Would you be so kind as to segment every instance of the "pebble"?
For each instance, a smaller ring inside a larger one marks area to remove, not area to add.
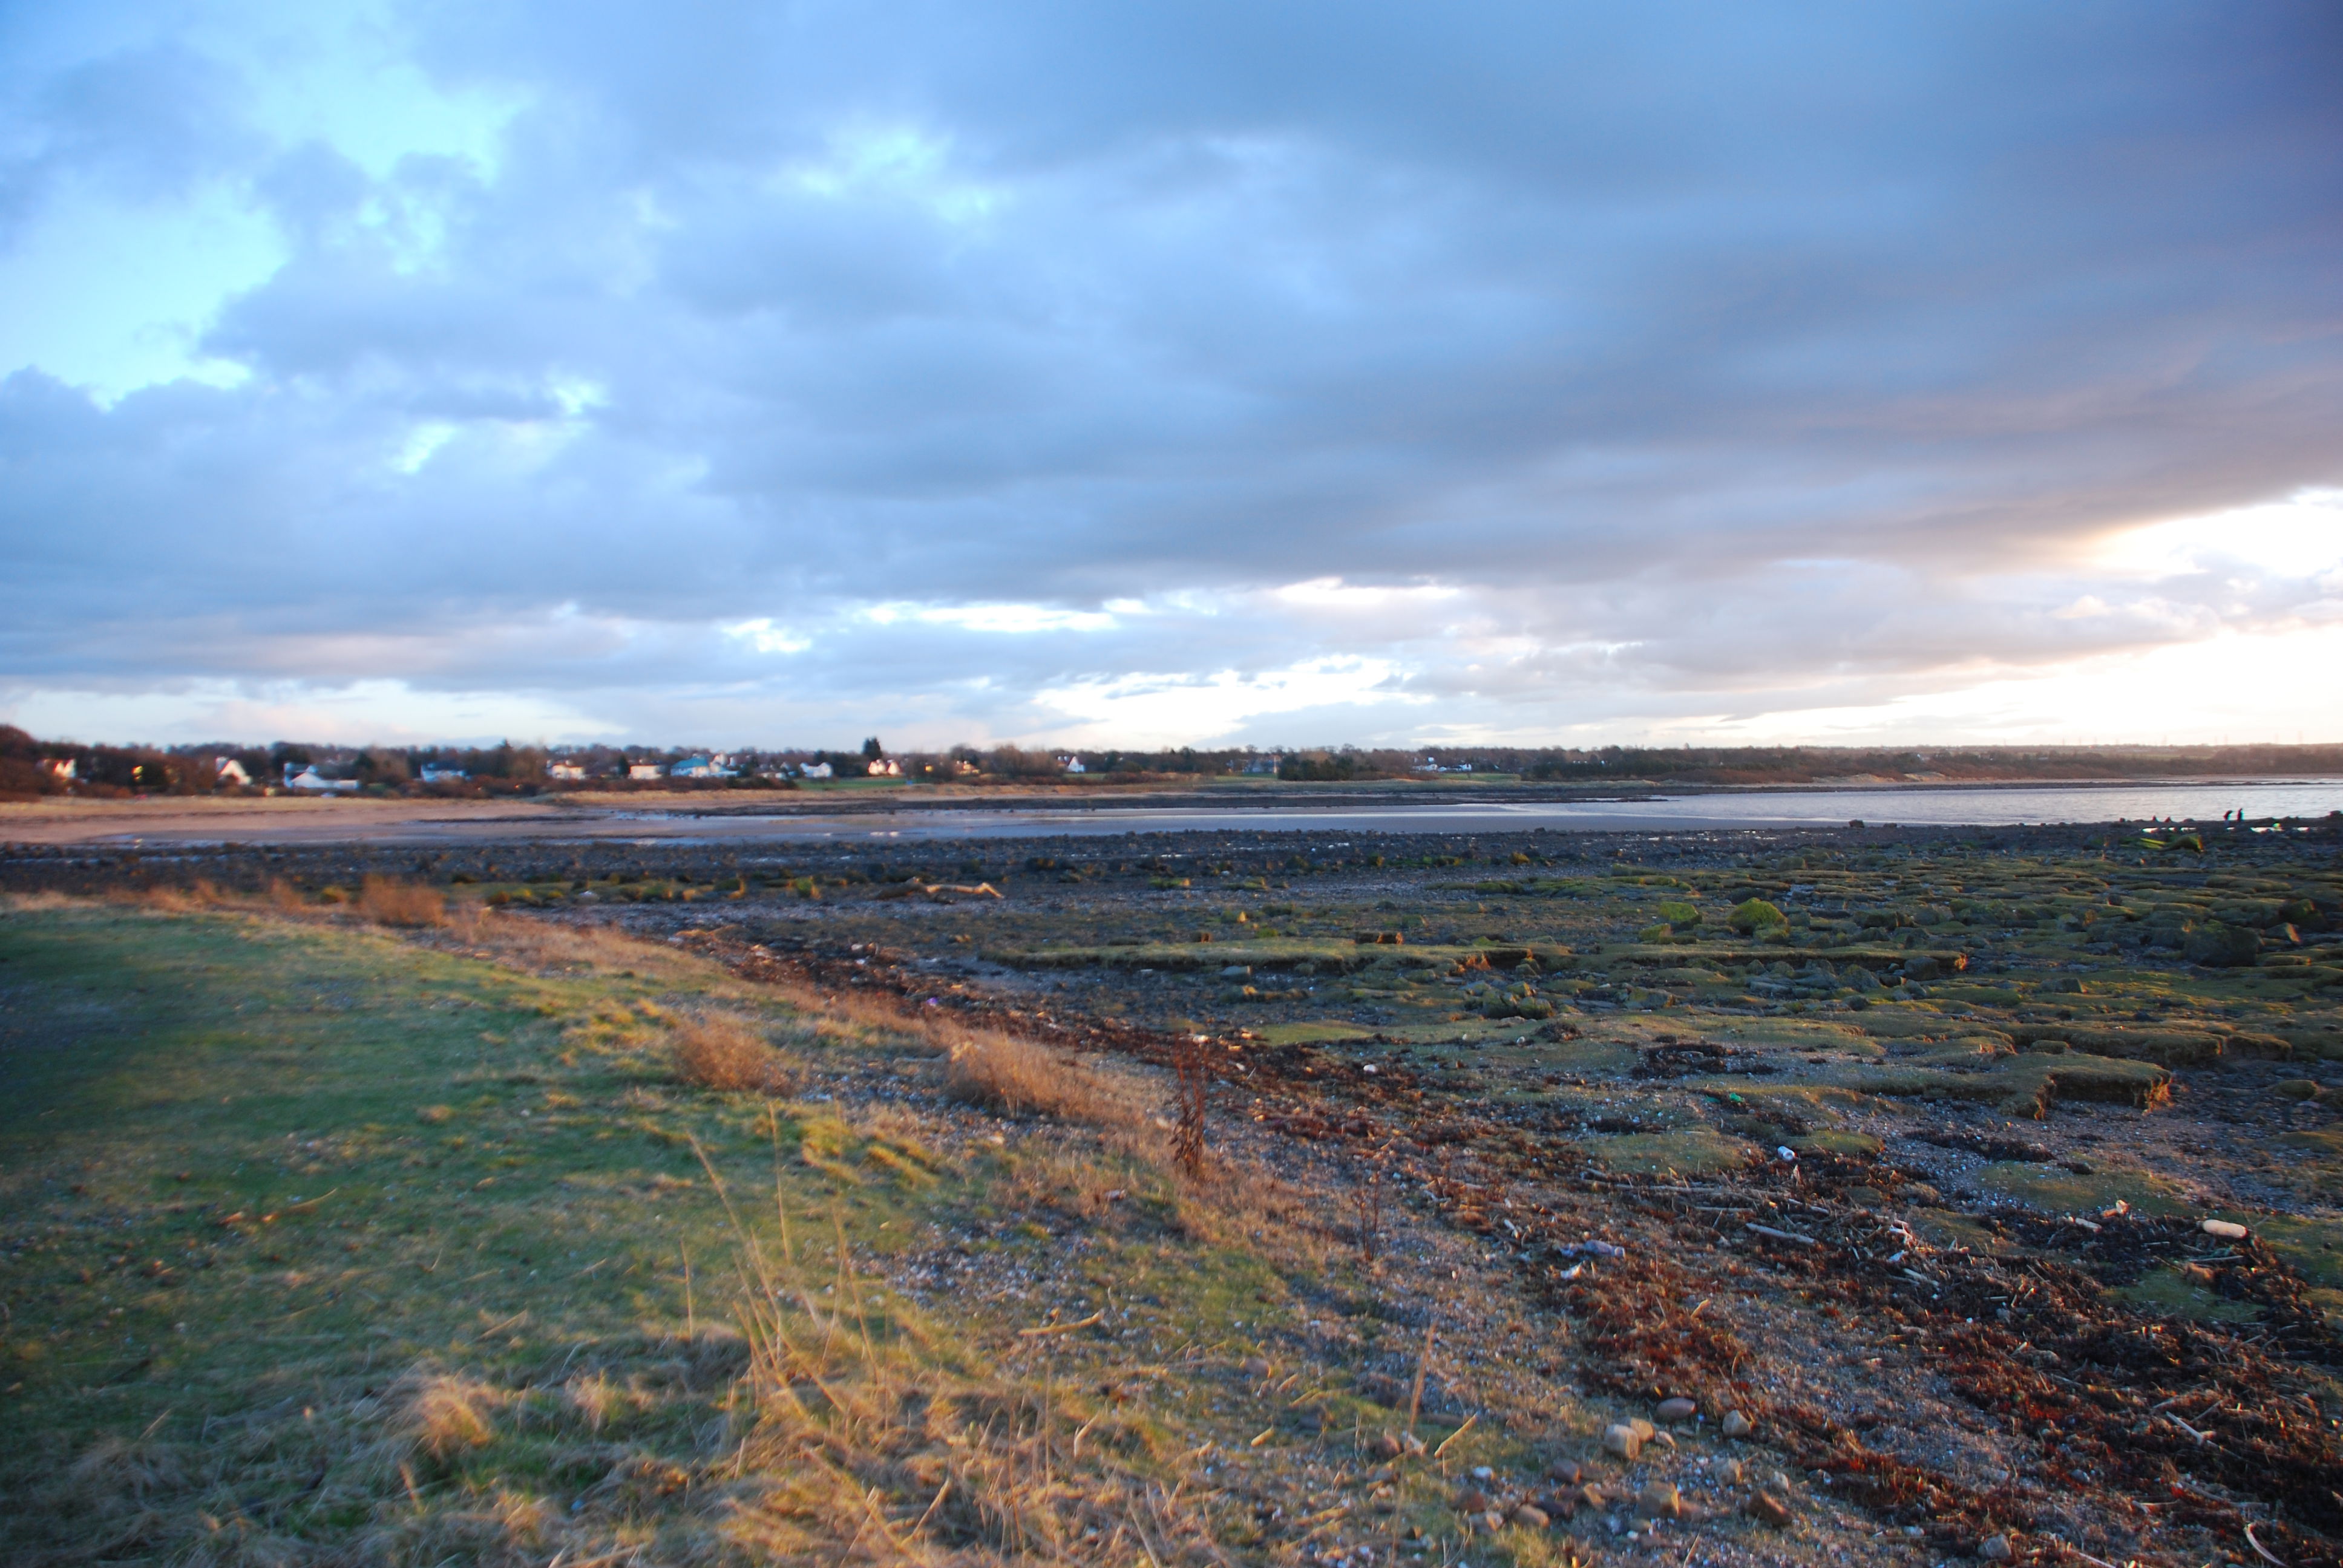
[[[1267,1377],[1272,1370],[1270,1362],[1262,1358],[1255,1357],[1247,1360],[1242,1365],[1242,1371],[1249,1377],[1258,1379]]]
[[[1990,1562],[2003,1562],[2010,1560],[2014,1554],[2013,1545],[2006,1535],[1997,1535],[1987,1538],[1979,1543],[1976,1554],[1980,1559]]]
[[[1722,1432],[1728,1438],[1736,1438],[1747,1435],[1754,1428],[1754,1424],[1745,1413],[1737,1410],[1726,1412],[1721,1424]]]
[[[1644,1439],[1631,1424],[1615,1423],[1606,1428],[1603,1435],[1603,1445],[1607,1452],[1631,1463],[1639,1457]]]
[[[2208,1219],[2200,1222],[2200,1229],[2203,1233],[2218,1239],[2235,1241],[2247,1239],[2250,1234],[2248,1228],[2236,1222]]]
[[[1575,1484],[1583,1479],[1584,1472],[1582,1465],[1577,1461],[1557,1461],[1551,1468],[1549,1474],[1552,1479],[1565,1485]]]
[[[1682,1514],[1684,1506],[1678,1486],[1672,1483],[1654,1483],[1644,1489],[1637,1498],[1636,1507],[1638,1514],[1646,1518],[1675,1518]]]
[[[1512,1514],[1512,1523],[1525,1528],[1542,1530],[1547,1528],[1551,1523],[1549,1515],[1542,1509],[1533,1504],[1524,1504],[1516,1508]]]
[[[1691,1421],[1697,1413],[1698,1408],[1695,1402],[1688,1398],[1675,1397],[1662,1402],[1655,1409],[1658,1420],[1674,1422]]]
[[[1478,1514],[1487,1512],[1490,1507],[1490,1498],[1477,1488],[1466,1488],[1457,1493],[1453,1505],[1458,1512],[1469,1514]]]
[[[1493,1480],[1494,1473],[1491,1466],[1474,1466],[1468,1473],[1476,1482],[1485,1483]]]
[[[1379,1457],[1386,1459],[1397,1458],[1404,1450],[1398,1437],[1388,1432],[1384,1432],[1373,1440],[1370,1445],[1372,1452]]]
[[[1750,1516],[1776,1528],[1785,1527],[1790,1523],[1793,1516],[1789,1506],[1780,1499],[1767,1493],[1761,1492],[1752,1495],[1744,1508]]]

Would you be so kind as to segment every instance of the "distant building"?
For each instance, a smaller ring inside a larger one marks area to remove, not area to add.
[[[437,763],[424,763],[420,771],[421,781],[427,784],[447,781],[461,781],[469,778],[467,770],[454,766]]]
[[[1078,776],[1086,772],[1085,765],[1079,756],[1067,756],[1057,759],[1065,772]]]
[[[723,778],[731,776],[730,769],[721,765],[721,759],[714,759],[705,757],[690,757],[677,762],[668,771],[669,777],[690,779]]]
[[[647,780],[657,779],[664,776],[664,771],[660,766],[655,763],[635,763],[628,766],[627,777],[631,780]]]
[[[252,782],[250,775],[238,759],[232,758],[215,758],[216,785],[219,787],[248,787]]]
[[[834,774],[832,765],[827,762],[806,763],[799,771],[802,778],[812,779],[830,779]]]
[[[870,762],[866,770],[870,776],[900,778],[901,774],[901,766],[896,759],[883,758]]]
[[[548,762],[547,769],[548,777],[558,780],[584,780],[587,777],[587,770],[582,765],[572,762],[556,760]]]
[[[1274,756],[1257,756],[1246,759],[1241,771],[1248,775],[1274,775],[1278,769],[1278,759]]]
[[[52,778],[61,781],[73,781],[77,776],[77,759],[44,759],[42,765],[44,769]]]
[[[321,793],[338,792],[355,792],[358,787],[356,779],[331,779],[325,777],[312,765],[297,768],[288,763],[286,767],[285,787],[299,791]]]

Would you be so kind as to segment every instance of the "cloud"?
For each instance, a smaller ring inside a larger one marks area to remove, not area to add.
[[[1328,739],[1797,722],[2235,638],[2281,637],[2335,618],[2337,560],[2316,547],[2338,472],[2338,109],[2326,77],[2343,35],[2325,8],[1775,13],[1534,7],[701,7],[688,26],[614,6],[404,6],[360,26],[283,14],[238,10],[66,49],[0,101],[0,176],[28,234],[68,177],[144,212],[229,181],[283,246],[265,276],[224,283],[195,342],[234,382],[96,392],[38,361],[0,370],[0,551],[21,609],[0,631],[0,705],[49,712],[65,691],[251,690],[255,713],[308,711],[272,692],[405,692],[383,714],[525,712],[593,732],[823,739],[875,727],[914,739],[1277,739],[1289,722]],[[394,79],[408,106],[368,120],[234,111],[250,57],[292,60],[289,100]],[[2267,548],[2200,519],[2294,508]]]

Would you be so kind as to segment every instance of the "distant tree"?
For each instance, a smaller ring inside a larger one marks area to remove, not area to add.
[[[43,767],[43,749],[29,734],[13,726],[0,726],[0,795],[23,796],[55,792],[64,787]]]
[[[360,755],[355,775],[361,783],[396,786],[408,780],[412,775],[409,759],[404,750],[387,748],[369,748]]]
[[[866,739],[862,745],[860,754],[866,762],[873,762],[882,759],[887,753],[880,739],[876,736]]]

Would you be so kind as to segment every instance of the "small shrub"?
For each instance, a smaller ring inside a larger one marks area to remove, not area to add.
[[[761,1035],[743,1020],[732,1015],[713,1013],[679,1020],[671,1030],[670,1045],[677,1077],[683,1082],[719,1091],[782,1094],[789,1092],[793,1082],[782,1058]]]
[[[1681,901],[1669,900],[1660,903],[1657,912],[1661,920],[1677,930],[1689,930],[1699,926],[1704,919],[1702,913],[1695,906]]]
[[[1727,920],[1733,930],[1744,935],[1751,935],[1766,929],[1787,926],[1787,919],[1777,907],[1764,900],[1753,898],[1736,905]]]
[[[432,889],[370,874],[365,878],[356,904],[360,915],[380,925],[412,928],[438,927],[448,923],[445,899]]]

